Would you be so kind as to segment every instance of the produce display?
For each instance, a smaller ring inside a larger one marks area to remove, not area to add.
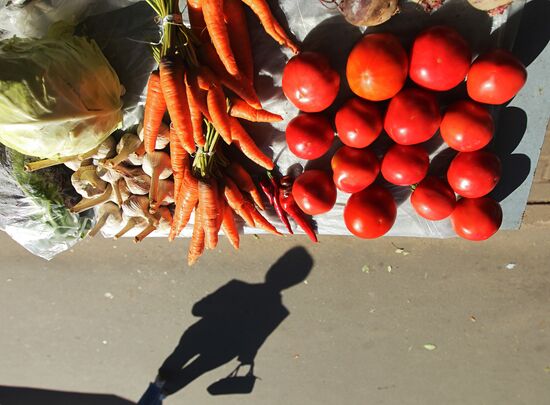
[[[417,33],[410,47],[405,39],[381,27],[374,33],[367,31],[338,62],[320,48],[300,50],[292,38],[292,25],[285,31],[265,0],[187,0],[184,17],[176,0],[145,0],[156,15],[161,39],[151,43],[151,51],[159,67],[150,74],[145,92],[142,125],[114,132],[122,126],[122,87],[110,65],[92,40],[72,35],[71,28],[55,24],[45,39],[13,39],[0,42],[0,97],[8,112],[0,115],[1,143],[42,160],[20,159],[26,176],[40,176],[50,170],[72,170],[69,182],[82,199],[66,201],[66,214],[80,222],[94,211],[96,222],[77,236],[103,234],[119,238],[131,232],[135,243],[154,233],[173,241],[184,232],[191,237],[187,254],[188,265],[194,264],[207,249],[217,248],[220,231],[237,250],[243,226],[280,236],[300,229],[314,242],[318,242],[318,227],[344,195],[349,195],[338,220],[352,235],[366,239],[381,237],[399,224],[398,215],[404,197],[422,221],[449,221],[458,237],[477,241],[489,238],[501,227],[502,213],[499,203],[488,196],[503,177],[500,159],[491,149],[495,126],[488,105],[500,105],[512,99],[526,82],[526,69],[516,57],[504,49],[493,49],[474,57],[469,42],[450,25],[434,25]],[[269,105],[264,110],[266,85],[257,88],[262,76],[255,65],[248,15],[257,19],[265,33],[287,52],[287,65],[280,66],[269,91],[282,94],[300,112],[293,116]],[[397,2],[343,1],[338,4],[346,19],[356,25],[380,25],[397,12]],[[280,139],[298,164],[279,164],[280,152],[264,147],[272,141],[260,133],[268,126],[279,128],[284,124]],[[454,152],[445,162],[429,160],[434,150],[443,142]]]

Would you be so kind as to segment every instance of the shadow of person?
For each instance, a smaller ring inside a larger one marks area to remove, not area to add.
[[[114,395],[106,394],[99,394],[61,391],[24,387],[0,386],[0,404],[5,405],[47,405],[45,404],[59,405],[131,405],[135,403]]]
[[[177,347],[167,358],[159,369],[157,381],[163,381],[162,388],[166,396],[181,389],[203,374],[223,365],[236,358],[243,364],[250,365],[252,370],[257,352],[269,336],[290,313],[282,303],[281,292],[303,281],[311,270],[314,261],[303,247],[297,247],[288,251],[268,270],[263,283],[253,284],[234,279],[194,304],[192,314],[201,318],[184,332]]]

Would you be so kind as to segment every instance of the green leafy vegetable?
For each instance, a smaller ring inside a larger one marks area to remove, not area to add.
[[[120,126],[122,118],[122,105],[121,96],[124,90],[116,74],[94,41],[73,35],[71,27],[55,23],[47,37],[40,39],[11,38],[0,42],[0,142],[24,154],[44,158],[56,158],[82,154],[94,148]]]

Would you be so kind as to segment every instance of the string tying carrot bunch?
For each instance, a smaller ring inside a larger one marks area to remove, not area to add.
[[[274,169],[273,161],[260,150],[250,135],[239,122],[238,118],[256,122],[274,122],[282,120],[281,116],[262,109],[259,99],[253,86],[254,66],[243,2],[258,16],[267,33],[282,45],[286,46],[296,53],[297,48],[274,18],[265,0],[188,0],[190,27],[183,25],[177,0],[147,0],[162,22],[162,44],[153,48],[153,53],[160,67],[149,78],[144,118],[144,143],[147,154],[155,154],[156,137],[167,111],[170,118],[170,156],[173,175],[175,209],[170,221],[169,240],[174,240],[193,219],[194,224],[188,255],[188,265],[194,264],[206,249],[214,249],[218,243],[218,234],[221,229],[235,248],[239,249],[238,216],[247,224],[280,236],[277,230],[260,212],[264,207],[261,197],[251,177],[240,164],[228,160],[224,151],[231,145],[257,164],[268,170]]]

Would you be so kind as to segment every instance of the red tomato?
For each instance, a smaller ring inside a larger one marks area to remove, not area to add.
[[[397,213],[397,207],[392,195],[387,189],[378,185],[373,185],[357,193],[351,195],[344,209],[344,219],[346,226],[351,233],[358,237],[368,239],[377,238],[388,232],[392,227],[395,221]]]
[[[345,103],[337,112],[335,118],[335,124],[338,135],[341,141],[348,146],[358,148],[363,148],[369,146],[381,133],[383,124],[381,115],[377,106],[373,103],[357,98],[352,98]]]
[[[337,195],[336,188],[329,174],[321,170],[307,170],[295,179],[292,189],[292,194],[297,204],[306,214],[313,215],[323,214],[331,210],[336,201]]]
[[[410,88],[402,91],[391,100],[387,110],[384,123],[384,127],[389,136],[398,144],[409,145],[425,142],[433,136],[439,127],[441,119],[439,108],[435,94],[422,89]]]
[[[454,210],[456,203],[456,196],[452,189],[445,181],[433,176],[428,176],[416,186],[410,198],[411,203],[416,212],[422,217],[431,220],[437,221],[447,218]]]
[[[331,147],[334,137],[334,132],[330,122],[327,118],[320,114],[309,114],[305,113],[299,115],[290,121],[286,130],[286,140],[290,150],[299,158],[311,160],[318,158],[325,154]]]
[[[478,198],[486,195],[494,189],[500,179],[501,173],[501,165],[500,160],[494,153],[484,150],[472,152],[460,152],[452,161],[447,172],[447,178],[450,185],[456,193],[463,197],[472,198]]]
[[[524,85],[527,78],[527,72],[524,65],[511,53],[503,49],[496,49],[478,57],[472,65],[468,73],[467,82],[467,88],[468,94],[472,99],[481,103],[492,104],[496,105],[505,103],[514,97]]]
[[[363,98],[374,101],[379,101],[389,99],[399,92],[406,81],[408,70],[408,57],[397,37],[392,34],[384,33],[366,34],[354,47],[350,53],[347,61],[346,74],[350,88],[354,93]]]
[[[374,152],[368,149],[357,149],[346,146],[342,146],[334,155],[331,161],[331,165],[333,172],[333,179],[336,186],[339,190],[349,193],[354,193],[362,190],[374,182],[380,170],[380,164]]]
[[[340,85],[340,78],[338,74],[331,66],[326,56],[316,52],[303,52],[291,58],[284,69],[282,79],[282,88],[285,95],[293,104],[301,110],[307,112],[319,112],[330,106],[335,99],[338,93]]]
[[[458,236],[468,240],[477,241],[486,240],[497,232],[501,225],[503,216],[501,207],[498,202],[489,197],[473,198],[463,198],[458,201],[456,207],[451,216],[451,221],[454,229]]]
[[[381,167],[381,171],[384,178],[389,182],[393,184],[403,186],[415,184],[421,181],[427,174],[429,167],[429,156],[425,149],[418,145],[409,146],[396,144],[387,151],[382,160]]]
[[[450,27],[446,26],[434,26],[420,33],[414,41],[412,49],[409,74],[412,80],[419,85],[432,90],[441,91],[448,90],[456,86],[464,80],[469,69],[471,61],[471,51],[467,42],[457,31]]]
[[[486,109],[479,104],[468,100],[463,100],[455,103],[449,107],[443,117],[440,127],[440,132],[445,142],[453,149],[463,152],[471,152],[481,149],[490,143],[493,137],[494,127],[492,116]]]

